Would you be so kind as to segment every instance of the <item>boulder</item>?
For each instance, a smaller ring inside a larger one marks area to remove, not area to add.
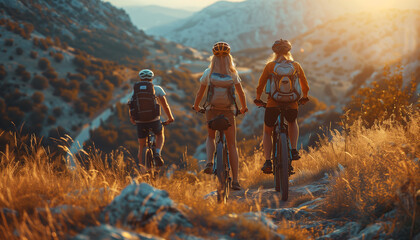
[[[168,193],[162,190],[156,189],[145,182],[140,184],[133,183],[126,187],[100,214],[100,221],[104,223],[108,223],[112,225],[119,223],[129,227],[144,226],[152,222],[157,223],[159,230],[164,230],[169,226],[177,228],[180,227],[192,227],[192,225],[181,211],[176,207],[174,203],[169,197]]]
[[[384,230],[385,229],[387,224],[385,223],[377,223],[370,225],[361,231],[355,236],[349,239],[354,240],[361,240],[380,239],[384,239],[386,236]]]
[[[267,208],[262,210],[265,214],[272,216],[275,220],[281,220],[283,219],[295,221],[299,220],[303,218],[310,220],[314,218],[315,214],[299,208],[287,208],[275,209]]]
[[[103,225],[92,227],[85,228],[81,233],[70,239],[73,240],[163,240],[163,238],[158,237],[148,234],[142,233],[140,234],[127,231],[120,229],[114,227],[109,225],[103,224]]]
[[[332,232],[328,234],[317,238],[317,240],[321,240],[338,239],[346,239],[353,236],[356,236],[359,232],[361,228],[361,224],[356,222],[350,222],[343,225],[345,226],[339,227]]]

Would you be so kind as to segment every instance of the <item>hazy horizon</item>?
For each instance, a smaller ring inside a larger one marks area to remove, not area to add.
[[[109,2],[114,5],[118,7],[137,6],[142,6],[155,5],[160,6],[177,9],[191,10],[195,11],[199,10],[216,2],[225,0],[198,0],[200,1],[194,0],[158,0],[160,1],[152,0],[104,0],[105,2]],[[246,0],[226,0],[232,2],[241,2]]]

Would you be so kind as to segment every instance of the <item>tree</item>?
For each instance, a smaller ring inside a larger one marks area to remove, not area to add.
[[[54,55],[54,59],[57,63],[61,63],[64,58],[63,54],[61,53],[57,53]]]
[[[0,65],[0,80],[6,79],[5,78],[7,75],[7,71],[5,69],[4,65]]]
[[[32,97],[31,97],[34,102],[38,104],[42,103],[44,100],[44,94],[41,92],[37,91],[33,93]]]
[[[39,54],[35,51],[31,51],[30,53],[30,57],[33,59],[36,59],[38,55]]]

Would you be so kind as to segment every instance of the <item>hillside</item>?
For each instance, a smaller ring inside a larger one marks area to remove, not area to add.
[[[319,0],[315,1],[305,0],[301,1],[283,0],[269,0],[263,1],[251,0],[240,2],[233,2],[221,1],[215,3],[186,19],[160,27],[152,28],[146,32],[149,34],[157,35],[182,44],[200,49],[207,49],[215,42],[221,40],[229,42],[232,46],[233,52],[245,49],[267,46],[280,36],[284,38],[292,38],[309,30],[318,25],[343,13],[346,10],[333,11],[334,1],[326,0]]]
[[[171,8],[164,7],[156,5],[150,5],[148,6],[127,6],[123,8],[130,17],[132,23],[140,29],[147,31],[147,29],[161,25],[167,24],[181,19],[186,18],[194,13],[186,10]]]
[[[420,20],[420,10],[397,10],[393,9],[376,12],[365,12],[353,14],[348,14],[320,25],[290,40],[293,45],[292,53],[297,61],[301,63],[309,80],[311,89],[309,94],[330,105],[343,106],[357,90],[361,86],[366,82],[371,82],[375,77],[381,75],[385,65],[393,66],[402,65],[406,83],[411,78],[411,74],[418,75],[420,71],[419,44],[417,40],[420,35],[420,30],[417,24]],[[241,51],[236,54],[241,65],[252,66],[257,72],[262,70],[271,51],[269,47],[257,49],[249,49]]]

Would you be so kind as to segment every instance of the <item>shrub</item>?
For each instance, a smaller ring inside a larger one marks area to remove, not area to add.
[[[86,76],[82,74],[78,73],[76,74],[72,74],[68,73],[67,75],[68,79],[72,80],[83,81],[86,79]]]
[[[102,81],[104,77],[103,73],[99,71],[95,71],[93,74],[96,80]]]
[[[31,97],[34,102],[34,103],[39,104],[43,102],[44,100],[44,94],[41,92],[37,91],[33,93],[32,97]]]
[[[25,115],[26,114],[17,107],[13,106],[7,108],[7,112],[9,119],[17,125],[20,125]]]
[[[6,46],[13,46],[14,42],[14,39],[5,39],[4,44]]]
[[[41,58],[38,62],[38,68],[42,70],[45,70],[50,67],[50,63],[48,59],[46,58]]]
[[[58,77],[58,75],[54,68],[50,67],[47,70],[42,73],[42,75],[43,75],[49,79],[51,80],[52,79],[57,79]]]
[[[51,125],[56,123],[56,118],[53,116],[48,116],[47,121],[48,124]]]
[[[21,80],[25,82],[27,82],[31,79],[31,75],[30,72],[26,71],[24,71],[21,75]]]
[[[23,49],[19,47],[17,48],[16,49],[16,54],[18,55],[22,55],[23,53]]]
[[[381,122],[392,117],[399,122],[405,122],[407,110],[411,104],[417,101],[416,97],[417,95],[416,91],[418,83],[414,77],[413,77],[408,85],[404,88],[403,83],[402,68],[399,68],[395,73],[391,74],[389,67],[384,68],[383,78],[378,82],[372,82],[371,86],[359,89],[358,94],[356,94],[344,109],[348,114],[347,119],[350,124],[354,123],[359,118],[361,118],[366,127],[370,127],[377,121]]]
[[[9,60],[14,60],[14,57],[13,56],[9,56]]]
[[[62,109],[58,107],[54,108],[52,111],[54,115],[54,116],[59,117],[60,117],[62,113]]]
[[[81,55],[77,55],[73,60],[73,62],[75,65],[76,66],[83,69],[84,68],[86,68],[90,66],[91,64],[90,60],[89,60],[85,57]]]
[[[40,127],[42,128],[43,123],[45,119],[45,113],[40,109],[36,109],[30,114],[29,119],[30,123],[35,127]]]
[[[21,76],[24,71],[26,70],[24,65],[19,64],[15,70],[15,74],[19,76]]]
[[[37,76],[34,77],[31,83],[32,87],[38,90],[42,90],[48,88],[49,85],[48,80],[48,79],[42,76],[37,75]]]
[[[54,60],[58,63],[62,62],[62,61],[64,58],[63,54],[61,53],[56,53],[54,56]]]
[[[36,59],[38,55],[39,54],[35,51],[31,51],[30,53],[30,57],[33,59]]]
[[[70,102],[76,99],[78,95],[78,91],[74,90],[62,89],[60,89],[60,95],[64,101],[69,102]]]
[[[0,80],[3,80],[7,75],[7,71],[5,69],[4,65],[0,65]]]
[[[19,101],[18,100],[17,105],[22,111],[27,112],[32,111],[33,109],[33,105],[31,100],[29,99],[24,99]]]

